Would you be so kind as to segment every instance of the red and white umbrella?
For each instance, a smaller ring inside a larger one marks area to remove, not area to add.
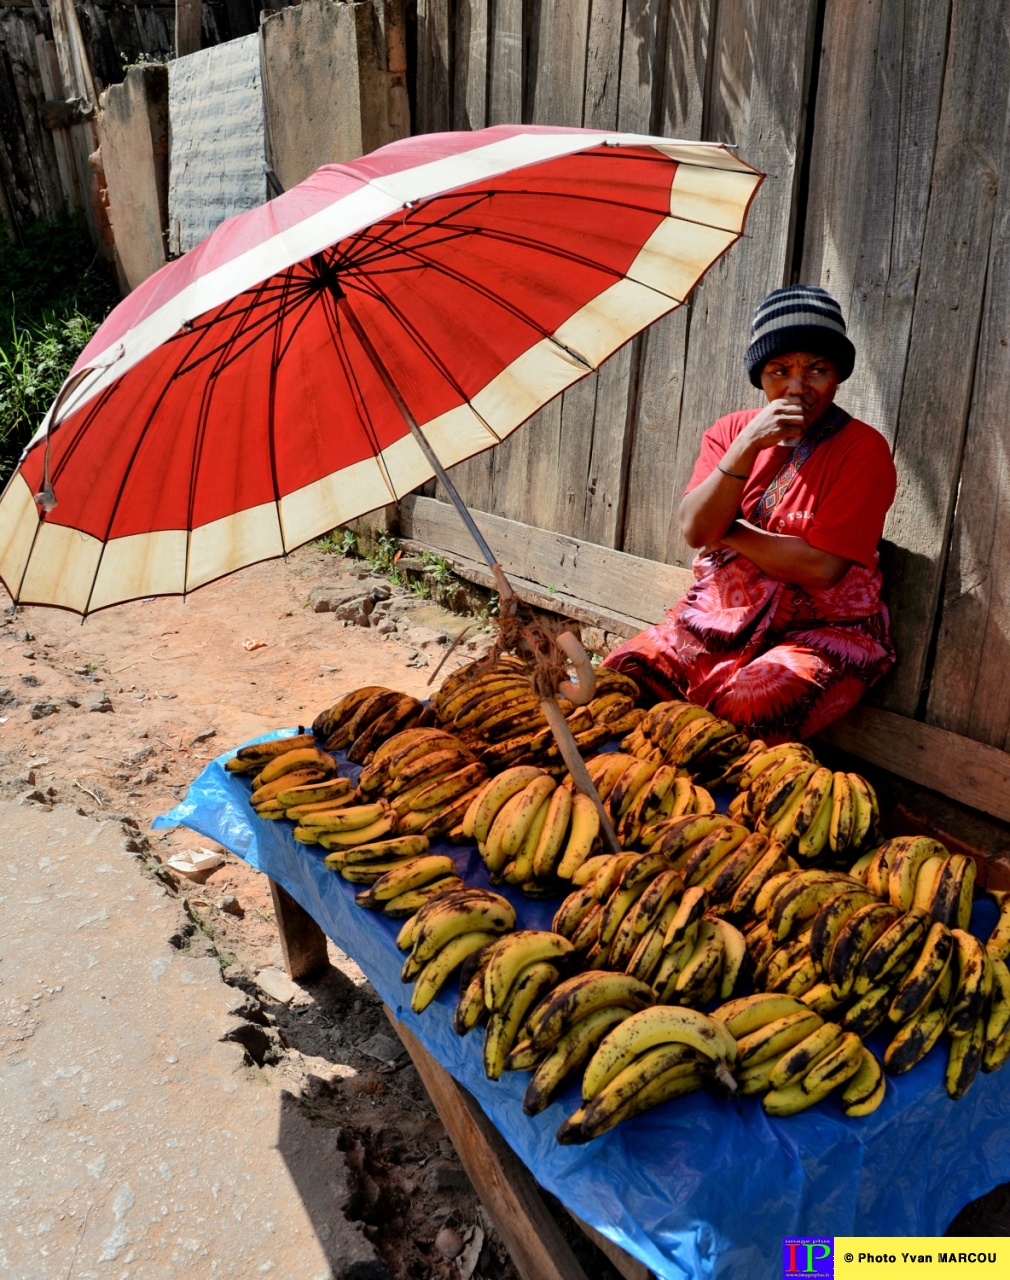
[[[15,602],[66,607],[82,614],[130,599],[187,592],[251,563],[278,556],[416,488],[438,471],[500,442],[541,407],[659,317],[680,305],[709,266],[737,241],[761,175],[722,146],[596,131],[504,126],[473,133],[419,136],[390,145],[352,164],[327,166],[285,195],[223,224],[200,246],[152,276],[113,311],[84,352],[0,499],[0,576]]]

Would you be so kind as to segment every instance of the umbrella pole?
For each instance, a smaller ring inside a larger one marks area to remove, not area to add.
[[[438,480],[442,483],[452,502],[488,564],[502,602],[514,600],[515,595],[501,566],[413,415],[367,334],[350,306],[342,306],[339,312],[352,329]],[[601,835],[606,846],[613,854],[621,851],[612,823],[593,784],[568,724],[555,698],[542,699],[541,705],[560,752],[579,791],[593,801],[600,819]],[[588,702],[593,695],[594,688],[587,685],[580,700]],[[585,660],[583,666],[593,684],[592,673],[580,645],[579,650]],[[335,296],[338,305],[344,298],[338,292]]]
[[[600,820],[601,836],[609,852],[616,853],[622,852],[609,815],[605,809],[589,774],[574,737],[556,698],[550,697],[541,699],[541,708],[577,789],[592,800]],[[501,567],[436,455],[417,424],[404,414],[412,433],[488,563],[501,596],[506,599],[513,597],[514,593]],[[593,691],[589,690],[588,701]]]

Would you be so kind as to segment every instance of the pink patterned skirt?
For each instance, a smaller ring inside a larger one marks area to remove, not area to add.
[[[866,691],[889,670],[895,660],[888,612],[880,597],[881,577],[877,570],[854,564],[834,588],[811,592],[767,577],[749,558],[724,549],[695,558],[695,582],[664,620],[612,651],[603,664],[634,677],[649,701],[683,699],[702,705],[770,743],[810,737],[857,703]]]

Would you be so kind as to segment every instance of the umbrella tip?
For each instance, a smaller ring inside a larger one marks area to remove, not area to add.
[[[47,514],[57,507],[57,501],[50,483],[47,481],[40,492],[34,495],[34,500],[38,506],[42,509],[43,513]]]

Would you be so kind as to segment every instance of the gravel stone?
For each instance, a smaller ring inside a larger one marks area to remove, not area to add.
[[[404,1051],[401,1043],[378,1031],[358,1047],[360,1052],[385,1063],[394,1062],[402,1055]]]
[[[0,708],[5,709],[11,709],[15,708],[21,704],[20,700],[12,691],[9,687],[4,686],[0,688]]]
[[[231,894],[226,894],[221,898],[219,906],[221,910],[233,915],[240,917],[244,916],[245,912],[243,907],[238,898]]]
[[[43,699],[31,704],[29,712],[32,719],[41,719],[57,713],[58,709],[54,702]]]
[[[255,980],[258,987],[272,1000],[278,1003],[287,1004],[291,1002],[298,993],[298,989],[288,976],[279,969],[268,967],[259,971]]]
[[[33,687],[37,687],[40,683],[39,678],[35,675],[31,673],[21,675],[20,679],[26,686]]]
[[[88,712],[96,712],[101,713],[112,712],[114,708],[108,693],[103,691],[90,696],[87,700],[85,705]]]
[[[464,1243],[462,1239],[451,1227],[445,1226],[438,1233],[434,1242],[436,1250],[444,1257],[450,1260],[457,1258],[464,1248]]]

